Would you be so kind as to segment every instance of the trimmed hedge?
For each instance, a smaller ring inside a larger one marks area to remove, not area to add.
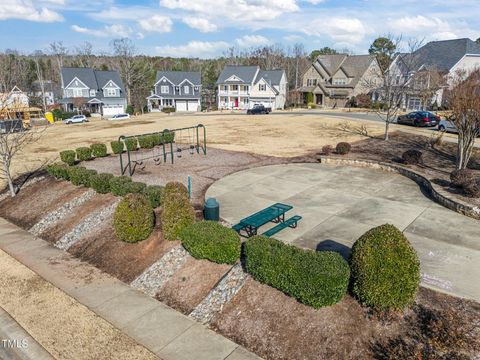
[[[421,151],[413,149],[410,149],[405,151],[402,155],[402,159],[405,164],[415,165],[424,163],[423,162],[423,155]]]
[[[76,156],[76,154],[74,150],[66,150],[60,152],[60,160],[66,164],[71,166],[75,164]]]
[[[152,232],[154,227],[154,213],[147,199],[143,195],[137,194],[128,194],[118,205],[114,214],[114,228],[117,239],[127,242],[133,243],[147,239]]]
[[[271,286],[293,297],[302,303],[316,308],[333,305],[339,302],[347,292],[350,276],[350,270],[348,264],[339,253],[327,251],[316,251],[305,250],[283,243],[275,239],[259,236],[248,239],[244,246],[245,263],[246,269],[256,280]]]
[[[414,249],[401,231],[391,224],[385,224],[368,231],[355,242],[352,249],[351,264],[353,283],[353,292],[361,302],[377,310],[400,310],[413,303],[419,286],[420,276],[420,262]]]
[[[94,170],[87,169],[83,167],[77,166],[74,167],[71,167],[68,169],[69,173],[69,179],[72,184],[78,186],[83,185],[87,187],[90,187],[91,183],[90,182],[92,177],[98,173]]]
[[[152,208],[156,208],[160,206],[161,204],[162,195],[163,191],[164,188],[162,186],[154,185],[149,185],[151,186],[147,186],[143,191],[143,194],[146,196],[149,201]]]
[[[77,157],[79,161],[87,161],[92,159],[92,152],[91,148],[87,147],[79,147],[81,148],[77,148],[76,151]]]
[[[194,223],[195,221],[195,212],[189,200],[185,186],[179,183],[168,183],[164,189],[162,197],[163,210],[162,215],[162,229],[165,239],[170,240],[177,240],[180,233],[184,228]]]
[[[155,143],[156,139],[151,135],[146,135],[138,137],[138,141],[140,148],[149,149],[153,148],[155,145]]]
[[[58,179],[69,180],[69,169],[68,165],[64,164],[52,164],[47,166],[47,172],[51,175]]]
[[[124,149],[124,143],[120,141],[113,141],[110,143],[112,150],[112,151],[114,154],[118,154],[123,153]]]
[[[345,142],[341,142],[336,145],[336,152],[339,154],[344,155],[348,154],[351,150],[351,146],[349,143]]]
[[[162,133],[162,142],[163,144],[167,144],[173,142],[175,138],[175,132],[171,131],[167,129],[164,129]]]
[[[129,139],[125,139],[124,141],[126,149],[130,151],[136,151],[138,147],[138,145],[137,138],[127,138]]]
[[[112,174],[104,173],[100,173],[102,174],[97,174],[92,176],[90,180],[90,186],[98,193],[105,194],[110,192],[110,180],[114,177]]]
[[[142,194],[146,187],[146,184],[141,182],[136,182],[130,181],[132,182],[128,182],[125,184],[125,188],[127,192],[128,193],[133,193]]]
[[[117,177],[113,177],[109,182],[110,187],[110,191],[113,195],[118,196],[124,196],[128,194],[128,191],[127,184],[132,182],[131,178],[127,176],[121,176]]]
[[[241,242],[239,237],[235,230],[223,226],[214,221],[202,221],[193,224],[182,229],[179,236],[185,249],[194,257],[198,259],[206,259],[217,263],[234,264],[240,258],[241,250]]]
[[[94,144],[90,145],[90,146],[93,156],[97,157],[105,157],[108,155],[107,150],[107,146],[104,144],[100,144]]]

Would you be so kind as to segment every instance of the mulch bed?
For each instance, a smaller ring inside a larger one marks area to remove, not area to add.
[[[156,295],[156,298],[175,309],[187,315],[207,296],[210,291],[232,267],[230,265],[218,264],[205,260],[189,259],[162,288],[160,292]]]

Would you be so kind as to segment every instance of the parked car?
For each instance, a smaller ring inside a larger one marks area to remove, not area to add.
[[[110,118],[108,119],[113,120],[130,119],[130,115],[127,113],[124,113],[120,114],[116,114],[110,117]]]
[[[73,117],[66,119],[65,119],[62,121],[66,124],[81,123],[88,122],[88,120],[85,115],[74,115]]]
[[[458,131],[453,121],[452,121],[446,119],[442,119],[438,125],[438,130],[444,132],[458,133]],[[480,128],[478,128],[477,131],[477,136],[480,136]]]
[[[428,127],[429,126],[437,126],[440,121],[440,117],[430,112],[424,111],[414,111],[416,112],[411,112],[405,115],[398,116],[397,121],[398,124],[406,124],[416,126]]]
[[[14,119],[12,120],[0,120],[0,134],[19,132],[25,130],[22,120],[18,119]]]
[[[253,115],[256,114],[268,114],[271,112],[271,108],[265,106],[261,104],[254,104],[254,105],[252,108],[247,110],[247,114]]]

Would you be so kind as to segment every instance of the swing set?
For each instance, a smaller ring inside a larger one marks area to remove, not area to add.
[[[157,166],[162,163],[167,163],[168,157],[173,165],[175,156],[180,159],[183,154],[187,152],[192,156],[195,152],[199,155],[201,150],[206,156],[206,130],[204,125],[200,124],[195,126],[175,129],[166,129],[160,132],[150,133],[132,136],[120,136],[118,140],[123,143],[126,150],[126,158],[125,160],[122,152],[119,157],[120,161],[121,174],[124,176],[128,169],[128,174],[132,176],[136,168],[145,169],[148,160],[152,160],[154,165]],[[134,140],[135,144],[143,139],[151,143],[151,147],[147,148],[141,147],[148,151],[139,152],[140,149],[130,150],[130,146],[126,145]]]

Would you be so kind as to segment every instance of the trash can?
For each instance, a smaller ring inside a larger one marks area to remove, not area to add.
[[[207,199],[204,205],[204,219],[207,220],[215,221],[219,221],[219,204],[215,198],[210,198],[208,199]]]

